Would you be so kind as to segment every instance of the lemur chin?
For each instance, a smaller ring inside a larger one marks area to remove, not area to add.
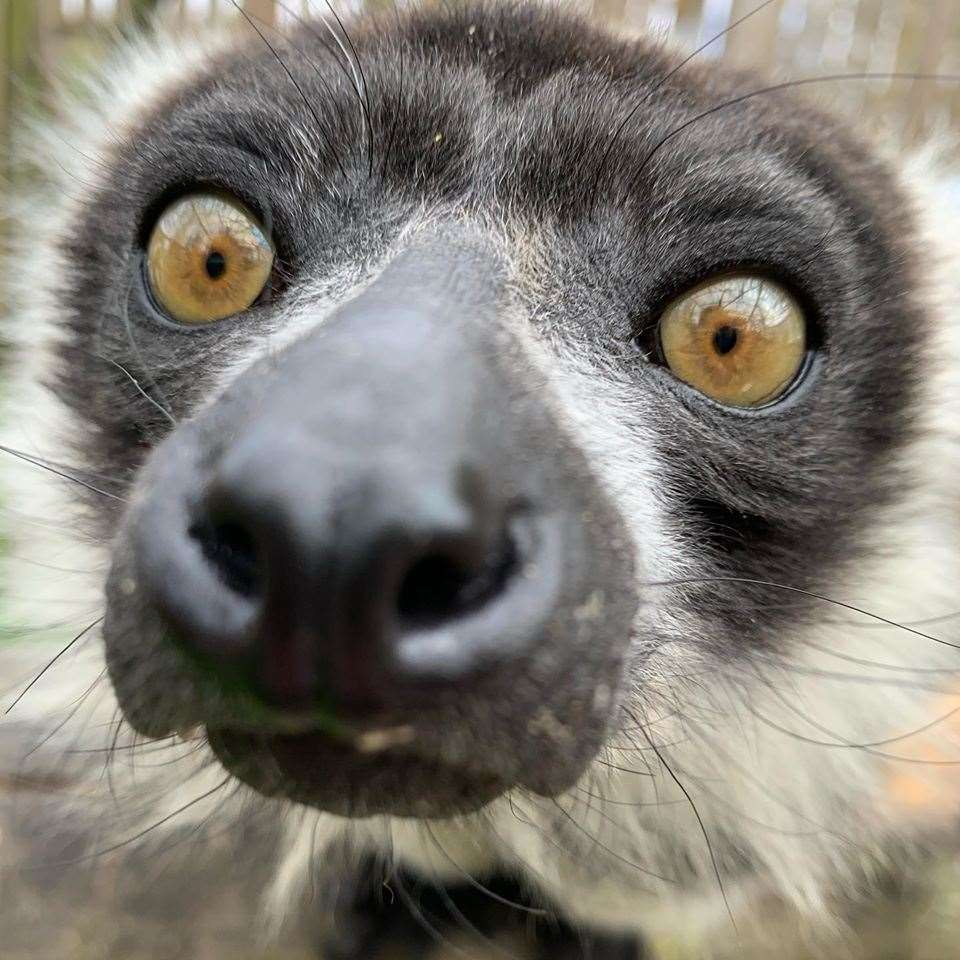
[[[149,780],[167,785],[142,822],[198,823],[243,807],[283,828],[269,901],[289,916],[312,890],[331,915],[324,956],[374,957],[390,927],[356,923],[377,911],[375,891],[400,875],[537,915],[531,948],[543,956],[634,956],[638,936],[683,932],[705,957],[764,925],[773,905],[839,937],[847,903],[924,860],[954,834],[960,756],[958,314],[960,248],[928,164],[886,160],[829,116],[753,77],[605,33],[562,11],[518,3],[417,9],[375,18],[302,22],[281,35],[251,19],[241,30],[189,41],[159,32],[132,43],[59,126],[36,130],[36,155],[47,178],[24,204],[8,270],[18,289],[6,329],[22,351],[11,366],[3,469],[9,517],[8,613],[23,630],[56,621],[85,627],[85,657],[61,664],[15,705],[6,723],[26,722],[60,675],[83,691],[106,665],[112,690],[94,716],[115,708],[142,739],[185,735],[195,748]]]

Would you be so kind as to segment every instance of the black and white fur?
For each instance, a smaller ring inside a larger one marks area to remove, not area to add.
[[[763,82],[678,58],[644,41],[620,41],[553,9],[473,6],[347,24],[355,53],[345,44],[337,66],[315,37],[343,37],[335,23],[268,37],[287,69],[253,32],[187,39],[164,34],[134,42],[57,126],[38,129],[33,150],[48,184],[16,202],[19,232],[5,269],[18,290],[5,330],[18,346],[8,379],[4,442],[123,498],[149,448],[177,422],[207,404],[254,361],[303,335],[307,321],[365,286],[411,238],[439,223],[469,221],[485,232],[509,261],[514,331],[626,522],[639,570],[639,609],[621,723],[579,785],[558,798],[504,796],[474,815],[430,823],[384,817],[355,821],[246,794],[217,792],[180,815],[194,822],[252,807],[285,825],[274,881],[266,894],[273,916],[297,916],[328,851],[378,854],[419,875],[449,881],[508,872],[573,925],[681,937],[694,946],[748,932],[772,901],[834,931],[844,902],[925,857],[954,831],[960,754],[958,628],[960,412],[959,248],[930,163],[922,157],[883,160],[831,120],[782,93],[757,97],[693,120]],[[258,327],[211,334],[201,350],[125,325],[132,256],[144,218],[178,185],[214,172],[268,195],[294,245],[309,236],[290,287]],[[732,266],[762,267],[802,291],[820,345],[815,369],[798,392],[769,414],[734,414],[696,396],[646,360],[643,334],[665,302],[706,276]],[[119,504],[7,458],[1,467],[13,554],[4,581],[6,613],[23,630],[86,624],[98,616]],[[317,90],[315,60],[323,64],[331,99],[322,106],[354,182],[350,214],[319,172],[331,169],[326,146],[287,71],[307,90]],[[166,786],[141,823],[158,821],[224,780],[203,752],[159,773]],[[81,693],[102,668],[91,649],[59,672]],[[45,714],[44,682],[4,722]],[[369,100],[377,196],[365,190],[370,132],[359,99]],[[114,715],[110,696],[99,690],[85,723]],[[234,146],[263,151],[263,167],[228,160]]]

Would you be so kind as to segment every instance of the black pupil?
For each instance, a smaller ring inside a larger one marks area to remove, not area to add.
[[[205,268],[210,279],[217,280],[226,272],[226,259],[223,254],[218,251],[213,251],[206,257]]]
[[[725,355],[729,353],[736,347],[738,340],[738,332],[734,327],[728,326],[723,326],[716,330],[713,340],[715,348],[718,354]]]

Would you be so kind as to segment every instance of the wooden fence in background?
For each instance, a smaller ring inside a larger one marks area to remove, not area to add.
[[[712,45],[701,55],[758,67],[780,79],[851,73],[911,73],[960,75],[960,0],[775,0]],[[144,15],[148,7],[164,6],[189,29],[211,19],[240,19],[231,0],[0,0],[0,54],[4,80],[0,94],[0,151],[2,147],[2,126],[10,122],[11,106],[24,84],[42,85],[44,73],[58,62],[60,52],[74,37],[95,33],[106,25]],[[880,127],[885,134],[907,142],[944,127],[960,128],[960,82],[894,79],[888,80],[853,80],[823,85],[824,100]],[[672,36],[681,47],[693,49],[756,8],[761,0],[578,0],[597,19],[625,29]],[[326,0],[239,0],[251,16],[272,24],[327,9]],[[394,0],[331,0],[340,12],[392,4]]]

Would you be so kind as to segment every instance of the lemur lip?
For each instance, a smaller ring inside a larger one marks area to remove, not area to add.
[[[411,744],[416,736],[416,728],[409,724],[370,730],[356,734],[353,738],[353,744],[359,753],[374,754]]]
[[[345,732],[339,739],[351,743],[358,752],[364,754],[377,754],[413,743],[416,735],[415,728],[410,724],[370,730],[353,734]],[[175,734],[184,742],[195,742],[202,734],[202,727],[197,726],[179,729]]]
[[[465,769],[403,749],[402,741],[413,735],[413,728],[404,726],[370,731],[351,742],[322,731],[294,735],[257,734],[226,728],[208,729],[208,738],[213,751],[226,770],[264,796],[277,796],[343,816],[360,817],[381,814],[404,816],[446,816],[473,812],[507,791],[511,785],[494,773]]]

